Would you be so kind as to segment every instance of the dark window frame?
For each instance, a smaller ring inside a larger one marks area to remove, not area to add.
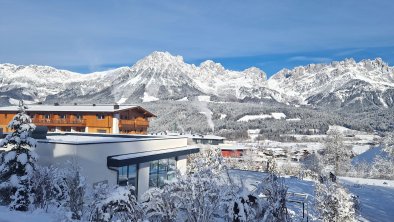
[[[104,115],[106,114],[96,114],[97,121],[98,120],[104,120],[106,116]]]

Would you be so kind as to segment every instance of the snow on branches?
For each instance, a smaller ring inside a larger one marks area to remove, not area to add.
[[[390,154],[394,159],[394,133],[392,132],[385,135],[383,142],[383,150]]]
[[[38,157],[34,150],[36,146],[36,141],[29,136],[35,128],[35,125],[30,122],[32,122],[30,118],[26,113],[26,107],[21,100],[19,107],[19,112],[14,117],[7,127],[13,130],[13,132],[9,134],[0,142],[0,146],[8,149],[8,151],[1,154],[0,157],[0,189],[3,201],[10,205],[11,210],[27,211],[29,205],[33,200],[31,193],[32,186],[31,181],[35,167],[35,163]],[[9,199],[5,197],[8,195]]]
[[[100,184],[96,185],[93,195],[93,201],[91,205],[91,209],[89,219],[89,221],[105,222],[116,221],[142,221],[143,213],[142,215],[142,210],[136,199],[134,195],[134,187],[116,187],[113,189],[109,189],[108,184]]]
[[[357,221],[355,218],[355,204],[354,200],[350,194],[342,187],[337,183],[327,180],[320,183],[316,183],[315,194],[316,208],[320,214],[320,219],[324,222],[334,222],[338,221],[345,222],[352,222]]]

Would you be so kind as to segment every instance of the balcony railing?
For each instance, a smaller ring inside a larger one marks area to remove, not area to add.
[[[149,126],[149,122],[148,121],[138,120],[120,120],[119,122],[119,126],[127,126],[132,128],[141,127],[147,127]]]
[[[84,126],[86,125],[86,121],[85,119],[79,120],[81,119],[75,119],[71,120],[65,119],[34,119],[33,117],[32,122],[37,125],[52,126]]]

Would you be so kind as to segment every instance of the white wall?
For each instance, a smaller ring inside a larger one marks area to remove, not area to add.
[[[187,156],[185,155],[183,156],[179,156],[177,160],[177,168],[182,175],[184,175],[186,173],[187,165]]]
[[[86,178],[87,182],[91,184],[102,181],[108,180],[108,185],[116,185],[117,173],[107,168],[107,157],[109,156],[156,150],[183,147],[187,145],[187,138],[177,138],[175,139],[151,140],[130,142],[112,143],[90,144],[81,144],[77,145],[71,144],[47,143],[39,142],[36,150],[39,156],[39,164],[46,165],[56,165],[66,167],[68,166],[67,160],[74,161],[81,167],[81,172]],[[143,190],[147,183],[149,183],[149,165],[147,169],[143,168],[139,169],[140,174],[138,179],[140,184],[139,185],[139,189]],[[186,170],[186,160],[182,159],[177,161],[177,167],[181,172]]]
[[[113,120],[112,133],[114,134],[118,134],[119,132],[119,123],[120,115],[119,113],[115,113],[113,116]]]
[[[149,188],[149,177],[150,163],[148,162],[144,163],[140,163],[139,165],[138,174],[138,183],[137,188],[138,186],[138,192],[137,196],[138,200],[141,200],[142,196]]]

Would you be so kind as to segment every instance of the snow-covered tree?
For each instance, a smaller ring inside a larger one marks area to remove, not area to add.
[[[148,191],[143,197],[142,204],[146,218],[150,221],[181,221],[200,222],[221,220],[228,221],[289,221],[286,205],[286,193],[287,189],[279,179],[273,175],[267,179],[263,179],[258,187],[257,191],[248,191],[243,184],[239,185],[233,184],[227,171],[226,163],[220,155],[220,151],[213,149],[205,149],[199,154],[193,156],[190,160],[190,167],[187,175],[183,175],[177,174],[177,179],[166,184],[161,188],[155,188]]]
[[[389,132],[391,133],[386,134],[383,140],[383,150],[390,154],[394,159],[394,134],[393,132]]]
[[[26,111],[27,107],[21,101],[19,105],[19,112],[14,117],[7,127],[14,131],[9,134],[0,142],[0,146],[10,150],[1,154],[0,161],[0,192],[6,192],[10,194],[10,210],[27,211],[30,203],[32,202],[34,198],[32,194],[32,184],[31,180],[35,168],[35,164],[38,157],[34,150],[36,146],[36,141],[30,136],[35,127]]]
[[[262,219],[258,221],[287,222],[292,220],[291,219],[287,211],[286,200],[287,202],[287,188],[284,184],[283,178],[278,177],[274,174],[270,174],[270,175],[262,180],[258,185],[255,191],[255,196],[264,196],[264,201],[261,208],[263,209]]]
[[[336,176],[340,173],[344,173],[349,170],[350,166],[351,150],[347,145],[346,147],[343,141],[343,138],[340,132],[336,130],[333,130],[329,132],[324,144],[325,144],[325,149],[322,155],[323,157],[322,156],[323,161],[326,166],[332,166],[335,173]]]
[[[394,158],[390,157],[383,157],[379,155],[375,157],[371,167],[369,168],[371,176],[371,177],[375,178],[384,179],[394,179]]]
[[[47,210],[49,206],[54,199],[53,184],[54,183],[53,176],[54,168],[52,167],[43,167],[37,166],[32,178],[32,189],[34,193],[34,201],[33,203],[36,208],[39,208]]]
[[[355,218],[355,204],[352,196],[342,187],[336,183],[328,181],[321,183],[317,183],[315,189],[315,200],[316,208],[320,215],[320,219],[324,222],[339,222],[337,221],[346,222],[352,222],[357,221]]]
[[[315,173],[320,174],[322,170],[323,166],[321,165],[323,164],[321,159],[323,158],[318,153],[314,153],[309,155],[302,160],[302,166],[304,169],[313,171]]]
[[[171,193],[173,187],[169,185],[166,185],[162,188],[153,188],[149,190],[143,195],[142,202],[142,206],[145,216],[149,221],[154,222],[171,222],[176,220],[178,209],[174,200],[173,202],[174,193]]]
[[[67,188],[67,194],[68,198],[67,205],[71,213],[71,218],[69,218],[75,220],[79,220],[82,218],[82,214],[84,205],[85,187],[85,181],[84,177],[81,176],[79,167],[74,163],[72,165],[71,163],[71,168],[69,169],[67,177],[65,179],[66,184]]]
[[[134,187],[119,187],[109,188],[107,184],[100,184],[95,187],[93,195],[93,201],[91,205],[91,209],[89,219],[89,221],[96,222],[124,221],[129,222],[142,221],[143,215],[142,210],[140,204],[136,200],[134,194]]]

